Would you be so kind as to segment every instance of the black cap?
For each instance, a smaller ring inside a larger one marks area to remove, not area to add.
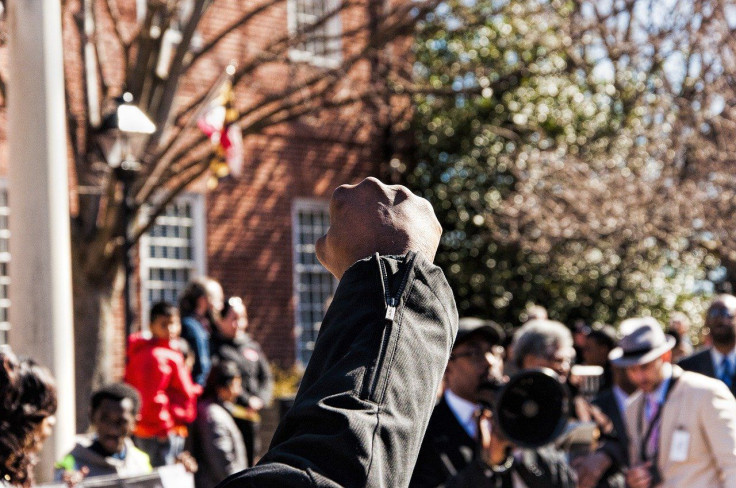
[[[503,345],[505,340],[505,334],[502,328],[496,323],[490,320],[473,317],[464,317],[459,320],[458,325],[458,330],[454,346],[453,347],[457,346],[467,339],[471,335],[477,333],[482,334],[487,341],[492,345]]]

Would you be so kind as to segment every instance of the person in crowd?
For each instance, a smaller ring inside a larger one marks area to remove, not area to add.
[[[583,361],[583,351],[589,333],[591,329],[589,325],[582,319],[579,319],[574,321],[572,328],[572,332],[574,345],[575,354],[572,360]]]
[[[709,377],[718,378],[726,384],[732,393],[736,395],[736,295],[723,294],[717,296],[711,303],[706,313],[705,324],[709,331],[709,336],[712,345],[690,356],[679,361],[678,365],[684,370],[696,372]]]
[[[195,475],[195,488],[212,488],[228,476],[241,470],[247,466],[246,448],[241,434],[229,412],[230,406],[240,395],[242,388],[240,370],[234,362],[225,360],[214,363],[209,373],[205,388],[197,409],[197,417],[191,427],[191,449],[199,468]]]
[[[474,318],[462,318],[458,324],[458,332],[445,373],[446,390],[434,410],[428,426],[409,486],[418,488],[443,486],[472,487],[511,486],[512,479],[517,476],[527,482],[529,487],[575,487],[574,477],[561,456],[546,450],[525,450],[512,453],[513,446],[492,423],[492,417],[484,416],[481,421],[480,389],[485,382],[502,382],[501,345],[504,341],[504,334],[499,326],[491,321]]]
[[[670,318],[667,330],[667,334],[675,337],[676,341],[675,347],[673,349],[673,362],[679,361],[679,360],[692,354],[694,350],[689,333],[691,324],[689,317],[685,314],[681,312],[674,312]]]
[[[38,454],[56,422],[57,394],[55,382],[49,371],[30,359],[18,359],[8,346],[0,346],[0,488],[27,488],[33,485],[33,469],[38,460]]]
[[[527,308],[526,314],[526,321],[537,320],[544,320],[548,319],[548,313],[545,307],[540,305],[532,305]]]
[[[561,322],[543,319],[538,319],[527,322],[515,332],[512,344],[513,355],[512,360],[518,371],[537,368],[549,368],[557,374],[561,382],[566,383],[569,378],[572,364],[575,359],[575,352],[572,335],[569,330]]]
[[[630,397],[636,390],[636,386],[632,384],[627,375],[624,368],[618,367],[611,367],[613,380],[612,387],[603,390],[593,399],[592,404],[598,407],[611,421],[616,438],[620,441],[621,450],[620,463],[624,465],[628,464],[628,438],[627,434],[624,414]]]
[[[324,318],[313,352],[293,404],[276,431],[269,450],[257,465],[227,479],[219,488],[236,488],[270,486],[406,486],[417,459],[421,442],[432,412],[434,401],[457,331],[457,313],[452,292],[441,270],[432,264],[441,234],[441,228],[429,203],[399,185],[385,185],[374,178],[368,178],[356,185],[343,185],[334,191],[330,205],[330,229],[315,245],[319,260],[339,281],[335,296]]]
[[[603,373],[599,381],[599,390],[605,390],[613,387],[613,374],[612,369],[608,360],[608,354],[617,346],[617,335],[615,329],[608,325],[592,326],[588,333],[582,350],[583,358],[583,364],[588,365],[599,366],[603,368]]]
[[[178,310],[174,305],[166,302],[158,302],[151,307],[150,320],[150,334],[134,334],[129,338],[128,351],[128,359],[125,372],[125,381],[138,390],[141,396],[141,417],[134,431],[136,445],[150,456],[151,464],[156,467],[175,463],[178,456],[184,451],[185,433],[182,428],[196,417],[196,400],[201,390],[200,386],[193,383],[189,371],[185,365],[183,356],[176,346],[177,335],[181,329]]]
[[[64,481],[68,483],[72,480],[78,480],[82,478],[109,475],[129,476],[150,473],[152,469],[149,456],[135,446],[131,438],[140,409],[140,395],[136,389],[126,383],[113,383],[102,387],[92,394],[90,402],[90,421],[93,433],[78,436],[74,448],[55,465],[55,481]]]
[[[620,440],[616,437],[611,420],[596,407],[592,405],[577,393],[570,377],[571,367],[575,357],[573,336],[568,328],[559,322],[548,320],[536,320],[528,322],[518,329],[514,336],[513,347],[513,361],[519,371],[538,368],[547,368],[553,370],[559,377],[562,382],[568,384],[571,390],[571,421],[595,422],[600,439],[598,443],[594,437],[590,439],[587,453],[576,453],[571,462],[575,468],[582,486],[622,487],[624,481],[622,471],[624,460],[621,455]]]
[[[209,345],[210,335],[219,319],[219,312],[223,306],[224,295],[220,284],[212,278],[202,277],[189,283],[180,298],[179,306],[182,328],[181,336],[189,343],[195,359],[192,375],[195,382],[203,386],[212,363],[210,361],[211,355]]]
[[[242,379],[242,389],[231,412],[244,438],[249,466],[253,465],[255,453],[261,449],[258,440],[258,428],[260,421],[260,411],[271,402],[273,379],[268,361],[259,344],[246,332],[248,323],[247,312],[242,300],[238,297],[230,297],[225,302],[221,315],[221,320],[213,332],[211,339],[211,348],[214,360],[229,360],[238,365]]]
[[[675,340],[665,335],[660,324],[652,317],[630,319],[621,324],[621,329],[631,331],[621,339],[620,346],[612,351],[609,357],[613,365],[625,368],[629,379],[638,389],[629,402],[625,415],[629,444],[630,467],[627,473],[627,486],[631,488],[728,487],[736,486],[736,400],[722,382],[697,373],[686,371],[671,364],[671,350]]]

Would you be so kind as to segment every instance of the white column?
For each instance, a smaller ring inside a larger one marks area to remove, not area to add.
[[[70,244],[68,175],[60,0],[11,0],[6,2],[9,29],[8,130],[9,193],[10,215],[10,300],[10,343],[16,353],[30,356],[51,369],[57,381],[59,403],[54,434],[47,442],[42,453],[37,482],[48,481],[52,473],[53,462],[72,446],[75,433],[74,354]]]

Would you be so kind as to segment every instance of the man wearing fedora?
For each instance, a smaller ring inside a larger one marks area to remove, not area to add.
[[[728,386],[732,393],[736,395],[736,296],[725,294],[720,294],[712,301],[706,313],[705,325],[709,330],[709,336],[713,345],[681,360],[678,364],[684,370],[697,372],[707,376],[720,379]]]
[[[609,358],[613,365],[625,368],[628,378],[639,388],[630,399],[625,415],[629,444],[630,469],[627,474],[627,485],[631,488],[736,487],[736,401],[726,386],[720,381],[692,372],[683,371],[680,367],[671,364],[671,350],[674,345],[674,338],[665,335],[660,324],[651,317],[628,319],[619,328],[624,335],[619,346],[610,353]]]

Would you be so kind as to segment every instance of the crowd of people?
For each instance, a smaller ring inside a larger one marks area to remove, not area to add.
[[[705,313],[706,347],[693,352],[686,317],[674,314],[667,330],[652,317],[631,317],[614,327],[574,324],[571,328],[548,318],[542,306],[529,309],[529,321],[507,332],[492,321],[469,317],[459,319],[450,288],[441,270],[432,264],[442,231],[429,204],[406,189],[369,178],[357,185],[343,185],[334,192],[330,208],[331,228],[317,243],[317,257],[339,282],[293,405],[281,422],[265,455],[254,465],[257,413],[270,399],[270,378],[262,351],[244,332],[245,308],[239,298],[224,299],[221,287],[208,278],[189,285],[178,308],[164,302],[152,307],[150,334],[131,336],[125,382],[97,390],[91,400],[93,433],[81,438],[72,452],[58,463],[58,477],[70,483],[103,472],[125,474],[179,461],[191,466],[198,487],[317,486],[564,488],[733,487],[736,477],[736,296],[718,295]],[[33,456],[54,420],[55,392],[49,373],[31,362],[18,361],[9,351],[0,351],[0,387],[8,393],[2,401],[0,445],[4,486],[30,487]],[[540,396],[532,379],[536,373],[553,380],[555,393]],[[509,391],[525,400],[501,416],[502,402]],[[554,432],[539,441],[538,430]]]
[[[55,479],[73,486],[85,478],[107,475],[131,476],[149,473],[155,468],[180,463],[193,473],[196,488],[211,488],[226,477],[253,464],[258,448],[260,410],[270,402],[273,384],[270,367],[259,345],[247,333],[247,313],[241,297],[224,298],[221,286],[212,278],[203,278],[189,283],[180,300],[179,307],[167,302],[156,303],[151,307],[148,331],[132,334],[128,339],[126,368],[123,382],[106,385],[93,393],[90,406],[92,432],[79,436],[72,451],[56,464]]]

